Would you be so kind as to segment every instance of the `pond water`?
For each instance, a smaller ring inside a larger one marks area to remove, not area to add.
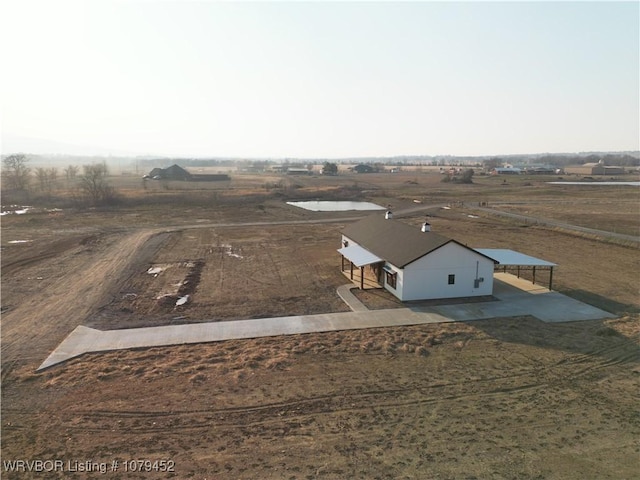
[[[385,208],[371,202],[353,201],[294,201],[285,203],[308,210],[315,211],[341,211],[364,210],[384,210]]]
[[[640,182],[628,182],[624,181],[616,182],[601,181],[585,182],[573,182],[557,181],[552,182],[547,182],[555,185],[591,185],[597,186],[595,185],[606,186],[640,186]]]

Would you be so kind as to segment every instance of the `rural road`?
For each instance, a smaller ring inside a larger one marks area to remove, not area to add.
[[[539,225],[553,227],[557,227],[582,233],[589,234],[608,239],[615,239],[629,242],[640,243],[640,237],[583,227],[555,220],[512,213],[485,207],[473,206],[466,204],[465,205],[477,210],[493,215],[509,218],[535,225]]]
[[[189,229],[216,228],[246,227],[300,225],[324,224],[337,223],[347,223],[356,221],[374,213],[371,211],[365,211],[359,215],[346,217],[334,217],[299,220],[265,221],[236,222],[230,223],[207,223],[180,225],[170,226],[152,229],[154,233],[166,233]],[[447,204],[434,204],[430,205],[419,205],[412,207],[401,209],[393,210],[395,219],[410,216],[427,210],[431,210],[443,207]]]

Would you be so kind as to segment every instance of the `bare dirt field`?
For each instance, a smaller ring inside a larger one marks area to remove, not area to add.
[[[301,198],[366,199],[401,210],[467,202],[530,202],[531,211],[572,219],[590,209],[606,214],[606,204],[614,211],[619,190],[607,189],[592,199],[579,191],[522,182],[504,186],[489,178],[480,178],[472,185],[443,185],[438,174],[397,174],[288,179],[275,188],[255,175],[214,191],[172,188],[155,193],[124,185],[126,202],[110,209],[48,212],[2,217],[2,478],[99,478],[102,462],[112,478],[271,478],[275,479],[520,478],[639,478],[640,422],[637,405],[640,382],[640,324],[637,274],[640,263],[638,247],[617,245],[558,231],[482,215],[459,205],[406,213],[404,220],[417,226],[428,212],[434,230],[474,247],[511,248],[558,263],[553,288],[619,315],[614,320],[550,324],[528,317],[460,323],[292,336],[86,355],[37,374],[34,370],[77,324],[104,329],[348,310],[334,292],[346,279],[339,273],[339,231],[355,214],[312,213],[284,205],[284,200]],[[14,460],[62,461],[62,471],[10,472]],[[392,307],[372,291],[370,308]],[[616,210],[621,224],[633,224],[634,210],[625,215]],[[176,307],[176,298],[188,295],[188,303]]]

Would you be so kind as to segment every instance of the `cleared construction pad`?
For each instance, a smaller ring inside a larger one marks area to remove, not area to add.
[[[492,302],[405,308],[307,315],[181,325],[102,331],[82,326],[77,327],[42,364],[38,370],[44,369],[86,353],[196,343],[202,343],[240,339],[321,332],[476,320],[492,318],[530,315],[546,322],[559,322],[615,318],[612,314],[523,280],[508,274],[495,274],[494,295],[498,300]]]

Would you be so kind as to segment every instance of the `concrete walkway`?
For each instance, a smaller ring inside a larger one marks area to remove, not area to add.
[[[337,288],[337,293],[340,298],[347,304],[352,311],[359,312],[368,311],[369,309],[350,291],[354,288],[358,288],[352,283],[348,283],[350,284],[343,285]]]
[[[39,371],[86,353],[125,349],[151,347],[286,335],[383,327],[402,326],[530,315],[546,322],[559,322],[613,318],[609,313],[560,294],[543,288],[509,274],[495,274],[494,295],[497,301],[452,305],[445,305],[426,307],[415,306],[404,308],[381,310],[368,310],[358,301],[366,310],[359,311],[206,323],[103,331],[81,326],[77,327],[40,366]],[[360,308],[354,302],[352,308]],[[354,296],[345,288],[348,294]]]

